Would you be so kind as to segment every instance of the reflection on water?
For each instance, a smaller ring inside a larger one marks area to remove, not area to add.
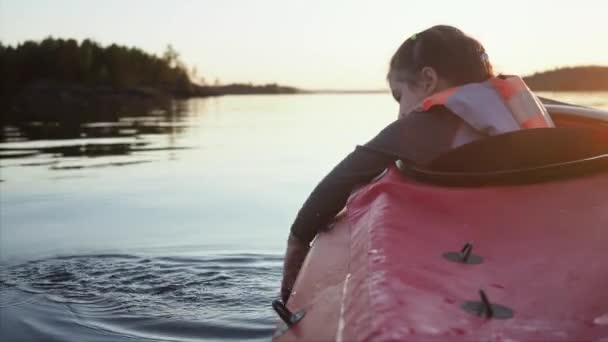
[[[48,166],[51,171],[125,166],[153,162],[154,158],[141,156],[143,152],[181,150],[190,148],[186,146],[176,146],[175,141],[189,126],[184,122],[189,113],[184,102],[176,102],[172,111],[153,111],[144,116],[124,117],[115,122],[80,122],[77,117],[73,122],[18,122],[3,126],[0,132],[0,160],[14,159],[21,161],[17,163],[3,162],[0,167]],[[20,162],[26,158],[36,158],[36,161]],[[169,138],[161,141],[154,136],[164,136]],[[66,177],[53,177],[54,180]]]
[[[179,112],[168,114],[164,112],[152,112],[149,116],[125,117],[116,122],[22,122],[3,126],[0,132],[0,159],[29,157],[41,154],[52,154],[55,158],[70,157],[91,157],[125,155],[134,152],[150,150],[166,150],[178,148],[171,143],[175,139],[170,139],[168,144],[164,146],[148,146],[152,143],[144,137],[151,135],[165,135],[173,137],[182,133],[188,126],[183,123],[185,112],[183,106],[178,106]]]
[[[284,242],[295,213],[316,182],[358,144],[364,143],[396,117],[397,106],[388,94],[319,95],[237,96],[179,102],[173,112],[155,112],[148,116],[125,117],[115,122],[15,123],[2,127],[0,138],[0,340],[15,341],[43,340],[47,341],[190,340],[205,339],[268,340],[276,319],[268,304],[277,296]],[[608,94],[545,93],[550,98],[608,109]]]

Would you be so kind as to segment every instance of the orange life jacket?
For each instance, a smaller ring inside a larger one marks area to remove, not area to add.
[[[465,121],[475,127],[484,126],[483,122],[478,121],[491,120],[497,119],[495,115],[502,115],[504,111],[491,108],[482,109],[487,111],[485,117],[469,115],[463,109],[466,107],[473,108],[478,105],[481,99],[482,102],[486,100],[477,96],[481,89],[487,90],[492,89],[494,93],[499,96],[517,124],[523,129],[532,128],[555,127],[547,111],[540,101],[530,90],[522,79],[517,76],[501,76],[492,78],[482,83],[473,83],[458,87],[451,88],[433,95],[425,99],[422,103],[422,109],[427,110],[436,105],[443,105],[454,112]]]

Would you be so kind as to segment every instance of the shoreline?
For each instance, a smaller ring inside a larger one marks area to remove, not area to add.
[[[235,95],[346,95],[369,94],[387,94],[391,92],[387,89],[302,89],[271,84],[267,85],[235,84],[220,86],[204,86],[194,85],[188,93],[177,93],[149,87],[118,88],[100,85],[87,85],[49,81],[40,81],[26,87],[14,95],[0,95],[0,110],[2,114],[2,124],[31,121],[80,122],[105,121],[114,121],[126,116],[145,116],[156,110],[164,111],[171,115],[175,115],[174,101],[198,98],[208,98]],[[537,89],[533,92],[585,94],[608,92],[608,89]]]
[[[90,85],[68,82],[49,81],[45,80],[33,83],[11,94],[0,94],[0,112],[2,112],[2,124],[29,121],[89,122],[94,121],[114,121],[126,116],[145,116],[154,111],[160,110],[172,115],[175,114],[174,101],[195,98],[205,98],[232,95],[287,94],[295,94],[302,93],[298,88],[280,86],[276,84],[259,85],[245,84],[234,84],[218,86],[203,86],[192,84],[188,91],[182,92],[171,91],[156,87],[125,87],[121,88],[104,85]]]

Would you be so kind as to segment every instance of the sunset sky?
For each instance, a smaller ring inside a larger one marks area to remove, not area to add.
[[[608,65],[608,27],[606,23],[608,0],[553,1],[541,0],[482,1],[478,0],[440,0],[418,1],[404,0],[368,1],[346,0],[314,0],[298,1],[276,0],[108,0],[101,1],[75,0],[0,0],[0,38],[3,44],[15,44],[29,39],[38,40],[48,36],[82,39],[91,38],[103,44],[117,43],[141,48],[149,52],[160,54],[169,42],[179,51],[185,63],[198,69],[200,74],[210,81],[219,78],[222,83],[234,82],[277,83],[311,89],[367,89],[386,88],[385,79],[388,61],[401,42],[412,34],[436,24],[454,25],[480,40],[485,46],[498,72],[526,74],[554,67],[591,64]]]

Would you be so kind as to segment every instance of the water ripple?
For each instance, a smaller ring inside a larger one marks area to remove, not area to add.
[[[197,257],[180,257],[170,256],[153,258],[118,254],[75,255],[35,261],[0,268],[0,316],[13,316],[2,321],[3,329],[0,336],[19,340],[25,325],[29,335],[23,339],[73,340],[77,338],[111,340],[121,336],[130,340],[165,339],[169,340],[226,339],[248,340],[268,339],[274,327],[275,318],[268,304],[275,298],[281,270],[281,257],[277,255],[240,254]],[[84,335],[74,332],[74,318],[78,321],[78,326],[86,327]],[[35,312],[51,311],[50,315],[35,314]]]

